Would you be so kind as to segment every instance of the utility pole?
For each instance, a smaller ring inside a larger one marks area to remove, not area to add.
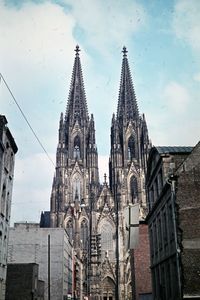
[[[48,300],[50,300],[50,234],[48,234]]]
[[[115,295],[116,300],[119,300],[119,282],[120,284],[119,275],[119,214],[119,193],[117,191],[117,183],[115,183],[114,190],[114,198],[116,202],[116,287],[115,291],[116,297]]]

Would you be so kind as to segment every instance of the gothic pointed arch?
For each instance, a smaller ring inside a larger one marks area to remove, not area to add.
[[[103,295],[103,299],[114,299],[115,295],[115,283],[113,279],[109,276],[106,276],[103,280],[102,285]]]
[[[82,246],[83,250],[87,250],[88,246],[88,239],[89,233],[88,220],[87,222],[86,218],[84,218],[81,220],[80,227],[80,236],[82,244]]]
[[[104,218],[101,222],[99,226],[99,231],[101,235],[101,256],[102,262],[107,256],[112,262],[115,258],[115,241],[114,236],[115,232],[115,228],[108,218]]]
[[[128,139],[127,146],[127,150],[128,160],[132,161],[136,156],[136,147],[135,138],[133,134],[132,133]]]
[[[73,158],[76,159],[80,159],[81,157],[81,140],[79,135],[78,134],[74,137],[73,144]]]
[[[138,194],[138,186],[137,177],[134,175],[133,174],[130,178],[130,184],[129,182],[130,188],[130,195],[131,203],[135,203],[137,202]]]
[[[73,201],[75,201],[75,198],[80,201],[81,201],[82,189],[82,177],[80,173],[79,172],[75,172],[72,177],[72,193]]]
[[[67,233],[69,237],[70,242],[72,243],[73,239],[74,233],[73,221],[72,218],[70,218],[66,221],[65,225],[66,224],[65,226]]]

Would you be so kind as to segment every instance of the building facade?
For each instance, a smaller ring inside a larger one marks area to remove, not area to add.
[[[8,235],[10,219],[11,205],[12,192],[14,173],[14,165],[15,155],[18,149],[11,133],[7,126],[7,121],[5,116],[0,115],[0,299],[3,300],[5,299],[5,287],[6,279],[7,257]]]
[[[56,169],[52,187],[50,211],[50,227],[62,227],[66,229],[77,255],[81,259],[85,273],[83,277],[83,295],[95,299],[111,300],[118,299],[132,299],[134,283],[132,279],[130,256],[126,248],[126,229],[124,217],[124,208],[131,204],[139,203],[140,221],[146,217],[145,176],[148,154],[150,147],[146,122],[144,115],[140,116],[138,108],[127,57],[127,49],[123,48],[123,54],[120,87],[117,109],[117,114],[112,116],[111,129],[111,146],[109,164],[109,181],[106,176],[102,185],[99,180],[98,154],[95,136],[95,123],[93,113],[89,116],[88,111],[78,45],[75,50],[75,58],[67,107],[65,115],[61,114],[59,129],[59,135],[56,159]]]
[[[44,282],[40,280],[39,279],[38,274],[39,268],[38,264],[32,263],[30,264],[8,264],[7,272],[6,291],[6,300],[17,300],[21,299],[32,300],[44,300]]]
[[[39,265],[39,277],[44,283],[44,299],[46,300],[50,298],[55,300],[66,299],[73,296],[74,292],[73,281],[73,249],[66,232],[63,228],[40,228],[39,224],[31,223],[15,223],[13,228],[10,228],[9,236],[8,255],[8,264],[24,264],[35,263]],[[79,280],[82,281],[81,274],[79,275]],[[81,294],[80,289],[79,292]]]
[[[147,181],[149,208],[149,213],[147,217],[149,228],[151,265],[153,289],[153,299],[160,299],[164,300],[173,299],[199,299],[200,293],[199,261],[200,253],[199,241],[200,237],[199,230],[200,223],[199,204],[200,183],[199,179],[200,155],[200,145],[198,144],[194,149],[191,147],[153,147],[150,152],[148,164]]]

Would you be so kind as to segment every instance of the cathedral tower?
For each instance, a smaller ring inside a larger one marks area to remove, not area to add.
[[[146,214],[145,179],[147,157],[150,145],[146,123],[144,115],[140,116],[129,67],[126,47],[123,48],[123,54],[120,87],[117,110],[117,114],[113,116],[111,126],[111,146],[109,164],[109,184],[105,175],[103,184],[99,184],[98,155],[95,138],[95,124],[93,114],[89,118],[83,80],[81,64],[79,55],[80,49],[76,46],[74,63],[68,101],[65,115],[61,114],[59,128],[59,135],[56,158],[56,169],[52,187],[50,215],[50,227],[64,227],[67,231],[74,248],[76,254],[82,262],[84,271],[82,295],[89,296],[93,299],[106,299],[111,300],[132,299],[132,283],[130,257],[126,248],[126,227],[124,215],[124,209],[131,204],[139,203],[140,213],[140,220],[144,219]]]
[[[139,220],[144,220],[146,216],[146,206],[145,179],[147,159],[150,146],[145,118],[144,115],[140,116],[128,61],[126,47],[123,47],[123,54],[120,85],[117,110],[117,114],[112,116],[111,129],[111,146],[109,166],[109,170],[110,188],[113,195],[115,206],[116,238],[116,286],[118,286],[116,299],[135,299],[135,272],[134,267],[131,267],[131,257],[126,248],[127,242],[127,228],[125,222],[125,209],[133,204],[139,203]]]
[[[90,193],[97,194],[99,184],[98,161],[98,156],[95,138],[95,124],[93,114],[89,117],[88,112],[82,73],[81,63],[79,55],[80,49],[76,45],[75,53],[75,57],[70,88],[67,106],[65,116],[61,113],[59,128],[59,135],[56,158],[56,170],[53,182],[51,197],[51,202],[50,223],[51,227],[63,227],[67,229],[70,239],[74,241],[76,248],[80,248],[80,241],[83,247],[87,248],[86,241],[88,240],[89,220]],[[76,219],[78,216],[78,222]]]
[[[148,153],[150,145],[148,135],[147,127],[144,114],[140,116],[129,66],[126,47],[123,47],[123,54],[121,76],[117,112],[116,116],[113,114],[111,126],[111,148],[109,168],[110,178],[110,186],[113,193],[114,193],[117,185],[117,191],[120,192],[121,196],[119,203],[119,209],[122,209],[130,204],[139,203],[140,207],[140,217],[141,219],[145,218],[146,212],[145,183],[145,177]]]

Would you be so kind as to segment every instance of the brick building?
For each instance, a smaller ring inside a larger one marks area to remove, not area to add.
[[[152,298],[151,272],[150,269],[150,255],[149,242],[148,225],[143,221],[142,223],[142,220],[139,224],[139,242],[137,247],[133,250],[134,254],[133,258],[134,260],[134,266],[135,281],[134,279],[135,285],[135,298],[133,299],[140,300],[151,300]]]
[[[29,264],[8,264],[7,272],[6,293],[6,300],[17,300],[21,299],[25,300],[44,300],[44,282],[38,279],[39,268],[38,264],[32,263]]]
[[[66,232],[63,228],[40,228],[39,224],[25,223],[15,223],[14,228],[10,228],[8,251],[8,263],[10,264],[35,263],[39,265],[39,278],[44,281],[45,287],[45,300],[48,299],[48,293],[50,293],[50,298],[56,300],[65,299],[73,294],[73,285],[72,287],[73,280],[72,275],[73,277],[73,249]]]
[[[178,239],[178,246],[181,251],[180,263],[181,271],[181,285],[183,297],[185,299],[200,299],[200,141],[194,148],[192,152],[180,166],[175,173],[177,177],[176,186],[176,196],[175,196],[177,208],[177,217]]]
[[[18,149],[11,133],[7,125],[7,121],[5,116],[0,115],[0,300],[5,299],[5,287],[6,277],[7,255],[8,233],[10,220],[11,204],[12,192],[14,173],[14,165],[15,155]]]
[[[200,167],[200,145],[198,144],[192,151],[192,147],[153,147],[149,156],[147,174],[147,183],[149,211],[147,218],[149,228],[150,242],[151,269],[152,271],[153,299],[160,299],[164,300],[173,299],[199,299],[200,295],[200,265],[199,261],[200,257],[200,249],[199,245],[200,235],[200,214],[199,210],[200,190],[200,179],[199,175]]]

